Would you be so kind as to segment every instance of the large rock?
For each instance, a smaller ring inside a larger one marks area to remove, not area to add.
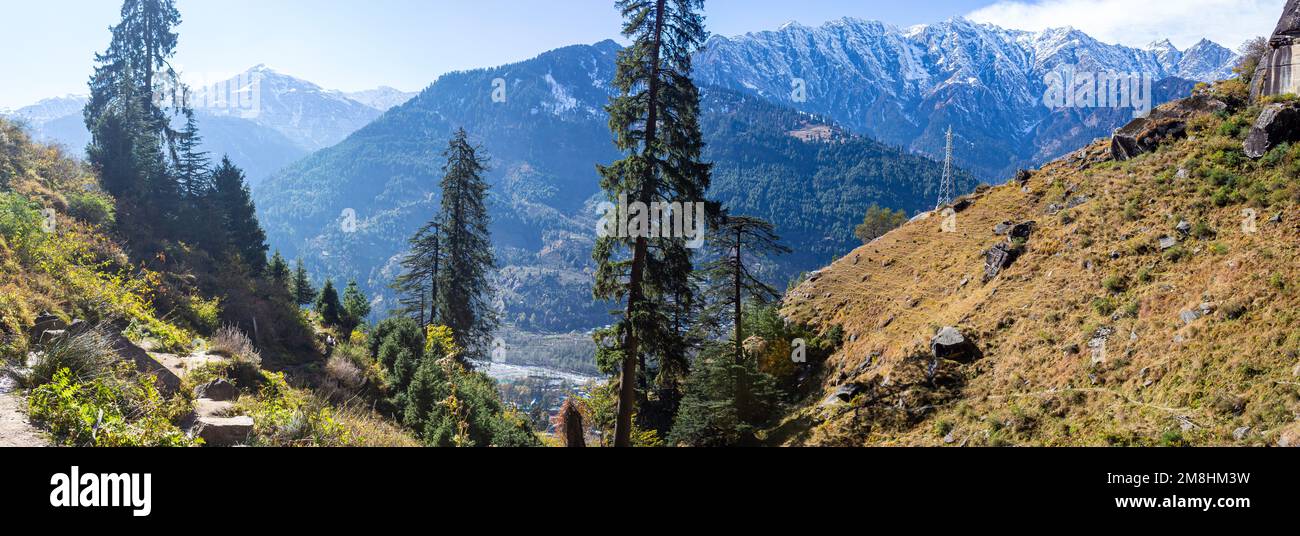
[[[1226,110],[1227,106],[1224,102],[1205,95],[1198,95],[1162,105],[1151,112],[1147,117],[1136,119],[1115,132],[1112,138],[1111,155],[1113,159],[1121,161],[1133,158],[1141,154],[1153,151],[1163,142],[1186,136],[1187,121],[1192,117]]]
[[[155,376],[157,386],[162,393],[169,396],[180,390],[181,384],[181,378],[175,373],[144,350],[116,331],[110,329],[105,333],[112,345],[113,349],[120,359],[129,360],[134,364],[138,372]]]
[[[1294,45],[1295,39],[1300,36],[1300,3],[1296,0],[1288,0],[1275,30],[1269,42],[1270,49],[1261,57],[1252,79],[1251,94],[1252,102],[1262,97],[1290,93],[1300,93],[1300,78],[1294,71],[1297,49]]]
[[[985,273],[984,280],[987,282],[997,277],[1000,273],[1011,265],[1014,261],[1014,254],[1010,246],[1006,244],[1000,243],[991,248],[985,252]]]
[[[47,312],[38,315],[33,323],[33,326],[29,334],[30,340],[39,342],[43,340],[43,335],[49,331],[61,331],[66,330],[67,324],[60,318]]]
[[[244,443],[252,433],[254,424],[253,418],[247,416],[229,417],[206,417],[200,416],[197,421],[197,435],[202,438],[207,446],[219,447],[236,445]]]
[[[1300,107],[1290,103],[1276,103],[1267,105],[1258,118],[1244,144],[1244,149],[1247,156],[1257,159],[1262,157],[1271,149],[1283,143],[1300,139]]]
[[[977,347],[960,331],[954,327],[943,327],[931,341],[931,350],[934,357],[939,360],[966,361],[972,361],[980,358],[980,353]]]
[[[238,398],[240,393],[237,387],[224,378],[218,379],[196,388],[196,395],[200,398],[205,398],[217,401],[232,401]]]

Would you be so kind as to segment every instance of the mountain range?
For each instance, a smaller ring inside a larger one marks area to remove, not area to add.
[[[1145,75],[1153,81],[1157,104],[1186,94],[1196,82],[1228,78],[1240,59],[1232,51],[1204,39],[1183,52],[1166,40],[1141,49],[1103,43],[1072,27],[1028,33],[956,18],[936,24],[903,28],[845,17],[814,29],[793,22],[779,29],[729,38],[714,36],[697,58],[695,77],[699,83],[757,95],[803,111],[824,115],[856,132],[924,154],[942,156],[948,127],[956,132],[956,160],[988,182],[1004,179],[1021,167],[1033,167],[1104,135],[1132,117],[1131,110],[1067,108],[1052,110],[1043,105],[1050,73],[1067,71]],[[791,90],[796,83],[804,89],[800,94]]]
[[[275,172],[317,150],[336,144],[392,107],[402,103],[415,95],[386,87],[354,93],[326,90],[313,83],[278,72],[263,65],[258,65],[230,79],[207,87],[231,88],[238,91],[258,90],[256,111],[242,110],[221,105],[198,105],[195,110],[204,140],[203,149],[217,157],[228,155],[243,168],[254,186]],[[1,115],[22,120],[38,140],[63,144],[77,155],[91,141],[81,113],[87,99],[83,94],[48,99]],[[222,102],[203,98],[212,89],[196,88],[193,102]]]
[[[291,257],[302,256],[311,273],[356,280],[372,294],[382,296],[377,311],[393,306],[386,285],[396,277],[409,234],[436,213],[442,152],[452,131],[463,126],[491,160],[489,209],[500,268],[496,282],[504,318],[521,329],[546,332],[586,330],[607,322],[610,305],[592,301],[590,251],[594,243],[599,195],[596,165],[620,158],[613,147],[603,107],[610,97],[619,44],[609,41],[554,50],[518,64],[445,75],[413,100],[394,109],[334,147],[316,153],[280,173],[254,193],[270,241]],[[769,218],[800,253],[763,267],[778,282],[829,260],[853,244],[853,229],[872,202],[916,212],[934,207],[942,165],[852,133],[826,119],[729,90],[705,88],[702,106],[707,159],[715,163],[712,196],[734,211]],[[348,209],[358,216],[355,232],[339,222]],[[492,99],[499,80],[505,83],[500,102]],[[961,187],[971,189],[976,181],[962,173]]]
[[[851,18],[812,28],[792,23],[777,30],[710,39],[696,57],[696,81],[703,89],[702,124],[715,174],[711,195],[735,212],[768,218],[797,253],[763,265],[763,274],[775,284],[824,265],[858,245],[852,231],[872,202],[916,214],[934,208],[942,166],[926,157],[941,157],[949,126],[954,133],[959,189],[968,192],[979,182],[1001,182],[1018,168],[1035,166],[1108,134],[1132,118],[1134,110],[1118,108],[1047,108],[1048,75],[1068,71],[1140,74],[1152,80],[1152,106],[1188,94],[1196,82],[1228,77],[1239,58],[1229,50],[1206,40],[1181,51],[1165,40],[1141,49],[1102,43],[1077,30],[1015,31],[959,19],[905,29]],[[463,126],[492,160],[490,206],[498,260],[498,307],[507,323],[527,332],[581,332],[608,322],[610,305],[591,301],[591,254],[598,198],[596,165],[616,161],[605,114],[620,45],[609,41],[558,49],[521,63],[444,75],[417,96],[386,88],[356,93],[334,92],[258,65],[243,76],[261,76],[260,112],[254,116],[199,110],[207,150],[229,154],[249,172],[261,218],[272,245],[290,257],[301,257],[316,276],[359,280],[381,312],[394,304],[386,286],[397,274],[408,236],[436,212],[442,151],[451,132]],[[79,104],[54,100],[17,111],[41,136],[84,147]],[[347,208],[360,220],[352,233],[338,223]]]

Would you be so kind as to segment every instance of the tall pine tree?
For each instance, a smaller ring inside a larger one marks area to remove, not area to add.
[[[444,153],[446,161],[442,183],[441,228],[440,246],[446,259],[446,266],[440,271],[436,306],[439,322],[453,330],[456,345],[471,355],[483,355],[498,324],[498,320],[490,302],[491,290],[488,277],[495,264],[490,236],[486,201],[487,185],[481,176],[486,169],[486,162],[470,142],[464,129],[457,129]]]
[[[266,253],[269,248],[266,242],[266,236],[256,217],[256,210],[245,182],[244,172],[233,165],[228,158],[224,158],[213,174],[212,204],[221,216],[224,225],[229,246],[246,264],[254,275],[262,275],[266,266]]]
[[[602,176],[601,186],[613,203],[622,196],[639,203],[703,202],[710,182],[710,166],[700,160],[703,143],[699,125],[699,92],[691,80],[692,56],[706,38],[702,16],[703,0],[617,0],[625,21],[623,34],[633,42],[620,53],[614,84],[619,92],[608,107],[615,144],[627,157],[599,170]],[[691,253],[683,239],[650,239],[642,233],[636,237],[612,236],[599,238],[592,255],[598,264],[594,292],[597,299],[626,302],[626,309],[614,328],[597,333],[600,362],[619,368],[619,397],[615,430],[615,446],[630,446],[639,367],[649,355],[666,364],[684,357],[684,337],[673,322],[674,311],[691,303]]]
[[[110,29],[112,37],[109,47],[95,58],[97,64],[90,81],[90,96],[84,111],[84,120],[92,136],[88,154],[91,163],[100,173],[106,188],[123,205],[118,214],[118,226],[130,236],[143,238],[170,237],[179,235],[180,190],[174,170],[177,158],[175,143],[178,135],[171,127],[164,107],[169,80],[175,81],[175,73],[169,64],[179,38],[173,29],[181,22],[173,0],[125,0],[121,9],[121,22]],[[149,242],[142,240],[133,243],[138,246]]]
[[[718,320],[730,320],[733,327],[733,343],[734,361],[739,364],[743,358],[743,306],[747,298],[760,304],[779,297],[779,292],[755,275],[752,265],[757,259],[773,255],[786,254],[792,252],[789,248],[781,244],[772,224],[759,218],[740,216],[725,216],[711,241],[717,257],[704,268],[709,284],[707,296]]]

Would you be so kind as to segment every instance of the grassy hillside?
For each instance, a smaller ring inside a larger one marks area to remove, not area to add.
[[[309,338],[294,342],[299,330],[313,323],[307,314],[279,316],[258,282],[237,271],[213,269],[213,260],[183,244],[164,244],[155,258],[136,263],[115,236],[115,201],[101,190],[95,173],[67,156],[58,147],[36,143],[19,127],[0,119],[0,375],[18,380],[26,399],[25,415],[47,434],[51,443],[72,446],[190,446],[202,443],[185,431],[195,406],[195,387],[222,377],[236,384],[243,394],[237,412],[254,418],[254,431],[245,441],[258,445],[411,445],[417,443],[393,424],[364,409],[330,402],[356,397],[318,389],[330,376],[322,349]],[[114,339],[120,334],[146,350],[156,360],[174,369],[181,383],[168,389],[137,369]],[[260,330],[268,342],[257,347],[233,326],[254,315],[263,319]],[[81,320],[79,327],[44,333],[35,324],[41,316],[57,317],[60,324]],[[262,370],[262,353],[266,353],[266,367],[288,372]]]
[[[1101,141],[1047,165],[1026,182],[978,190],[947,233],[940,214],[916,220],[842,258],[798,287],[786,298],[783,315],[822,331],[842,327],[845,344],[819,368],[814,391],[768,437],[774,443],[836,445],[1260,445],[1276,443],[1300,413],[1300,224],[1300,146],[1282,145],[1257,162],[1244,157],[1241,143],[1261,107],[1243,105],[1241,83],[1227,83],[1214,90],[1230,105],[1227,112],[1197,117],[1189,123],[1189,136],[1127,162],[1110,161],[1108,145]],[[993,232],[1002,222],[1036,222],[1031,236],[1010,246],[1023,252],[1008,269],[985,283],[985,251],[1009,239]],[[930,339],[944,326],[957,327],[983,356],[967,361],[934,360]]]

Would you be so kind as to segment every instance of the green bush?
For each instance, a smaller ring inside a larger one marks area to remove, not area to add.
[[[712,344],[703,350],[695,362],[695,367],[686,383],[686,393],[669,438],[669,445],[704,447],[748,446],[757,444],[756,433],[776,412],[780,395],[771,377],[758,371],[753,359],[737,364],[726,345]]]
[[[104,195],[91,192],[78,192],[68,195],[68,207],[67,211],[70,216],[91,225],[98,226],[112,225],[115,221],[115,207],[112,199]]]
[[[47,427],[61,445],[83,447],[181,447],[198,445],[202,441],[189,438],[171,422],[167,404],[157,390],[151,376],[133,374],[130,364],[121,363],[115,372],[86,382],[80,381],[70,369],[64,368],[55,373],[51,381],[32,390],[28,400],[29,414],[34,421]]]

